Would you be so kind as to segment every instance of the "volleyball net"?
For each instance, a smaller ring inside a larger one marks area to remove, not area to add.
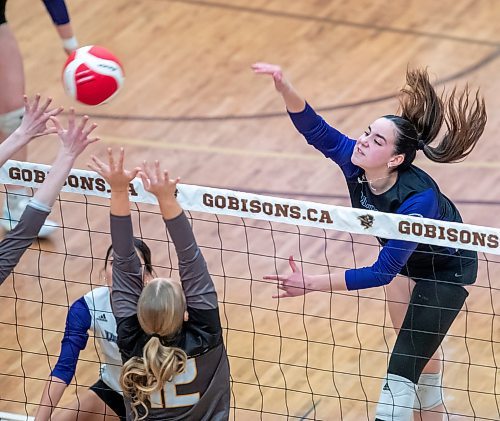
[[[500,417],[500,286],[500,229],[439,221],[191,185],[178,185],[178,199],[192,221],[195,234],[217,288],[225,342],[231,365],[231,419],[306,419],[371,420],[396,335],[387,310],[388,297],[384,288],[332,293],[316,292],[293,298],[273,299],[278,290],[276,284],[262,279],[264,275],[289,273],[288,259],[291,254],[305,273],[319,274],[372,265],[380,249],[376,236],[479,251],[479,272],[477,282],[468,288],[470,295],[442,345],[445,408],[450,417],[494,420]],[[60,226],[50,239],[36,241],[0,289],[0,411],[18,414],[19,420],[34,415],[46,381],[58,357],[67,311],[72,302],[104,282],[99,277],[109,242],[109,187],[96,173],[74,169],[50,215]],[[137,178],[131,186],[132,214],[135,235],[143,239],[153,251],[153,264],[159,276],[178,276],[175,249],[165,233],[154,197],[145,191]],[[76,374],[59,404],[64,407],[98,379],[101,358],[93,336],[81,354]],[[1,169],[0,182],[35,188],[43,181],[49,166],[10,161]],[[409,284],[407,279],[398,276],[394,281]]]

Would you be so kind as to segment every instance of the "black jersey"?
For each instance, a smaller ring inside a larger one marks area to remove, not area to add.
[[[226,420],[229,416],[229,364],[222,338],[222,330],[219,315],[216,291],[202,254],[197,245],[190,225],[184,213],[164,223],[174,243],[179,260],[179,272],[186,298],[189,320],[185,322],[180,333],[170,340],[162,339],[163,345],[180,347],[188,356],[186,370],[165,384],[161,391],[151,395],[148,406],[149,410],[148,420]],[[141,263],[135,251],[133,244],[132,226],[130,216],[124,217],[111,216],[111,228],[113,247],[113,278],[112,299],[113,311],[117,320],[118,345],[124,362],[135,356],[142,357],[143,347],[150,338],[141,328],[136,314],[137,303],[143,287],[142,282]],[[130,419],[130,403],[127,407]]]

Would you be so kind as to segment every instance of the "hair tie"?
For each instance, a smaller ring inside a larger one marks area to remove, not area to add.
[[[419,135],[418,141],[417,150],[424,150],[425,146],[426,146],[426,144],[420,137]]]
[[[157,333],[153,333],[152,335],[151,333],[151,337],[154,337],[159,339],[160,341],[161,339],[161,335]]]

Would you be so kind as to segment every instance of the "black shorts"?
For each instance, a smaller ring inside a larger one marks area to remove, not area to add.
[[[6,1],[8,0],[0,0],[0,25],[5,23],[7,22],[6,17],[5,11],[6,7]]]
[[[414,287],[406,314],[394,346],[389,363],[388,372],[407,378],[416,384],[425,366],[440,345],[455,319],[459,314],[467,297],[468,293],[464,287],[455,283],[450,283],[420,280]]]
[[[416,282],[423,281],[437,281],[442,283],[451,284],[468,285],[472,284],[476,281],[478,269],[478,259],[477,252],[466,250],[457,250],[455,254],[451,255],[427,255],[419,262],[417,260],[403,269],[400,273],[411,278]]]
[[[99,398],[110,408],[117,414],[121,421],[126,421],[126,411],[123,396],[111,388],[105,383],[100,379],[93,385],[89,389],[96,393]]]

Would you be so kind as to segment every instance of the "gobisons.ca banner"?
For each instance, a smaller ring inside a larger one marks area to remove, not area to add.
[[[178,186],[178,200],[185,210],[261,220],[369,235],[456,248],[477,250],[500,255],[500,230],[494,228],[448,222],[413,216],[392,214],[317,203],[193,185],[182,184]],[[8,161],[0,170],[0,182],[4,184],[14,184],[37,188],[44,180],[51,167],[45,165],[14,161]],[[73,169],[62,191],[104,197],[110,197],[110,187],[96,172]],[[130,199],[135,202],[156,204],[156,198],[144,190],[141,180],[137,178],[130,185]]]

